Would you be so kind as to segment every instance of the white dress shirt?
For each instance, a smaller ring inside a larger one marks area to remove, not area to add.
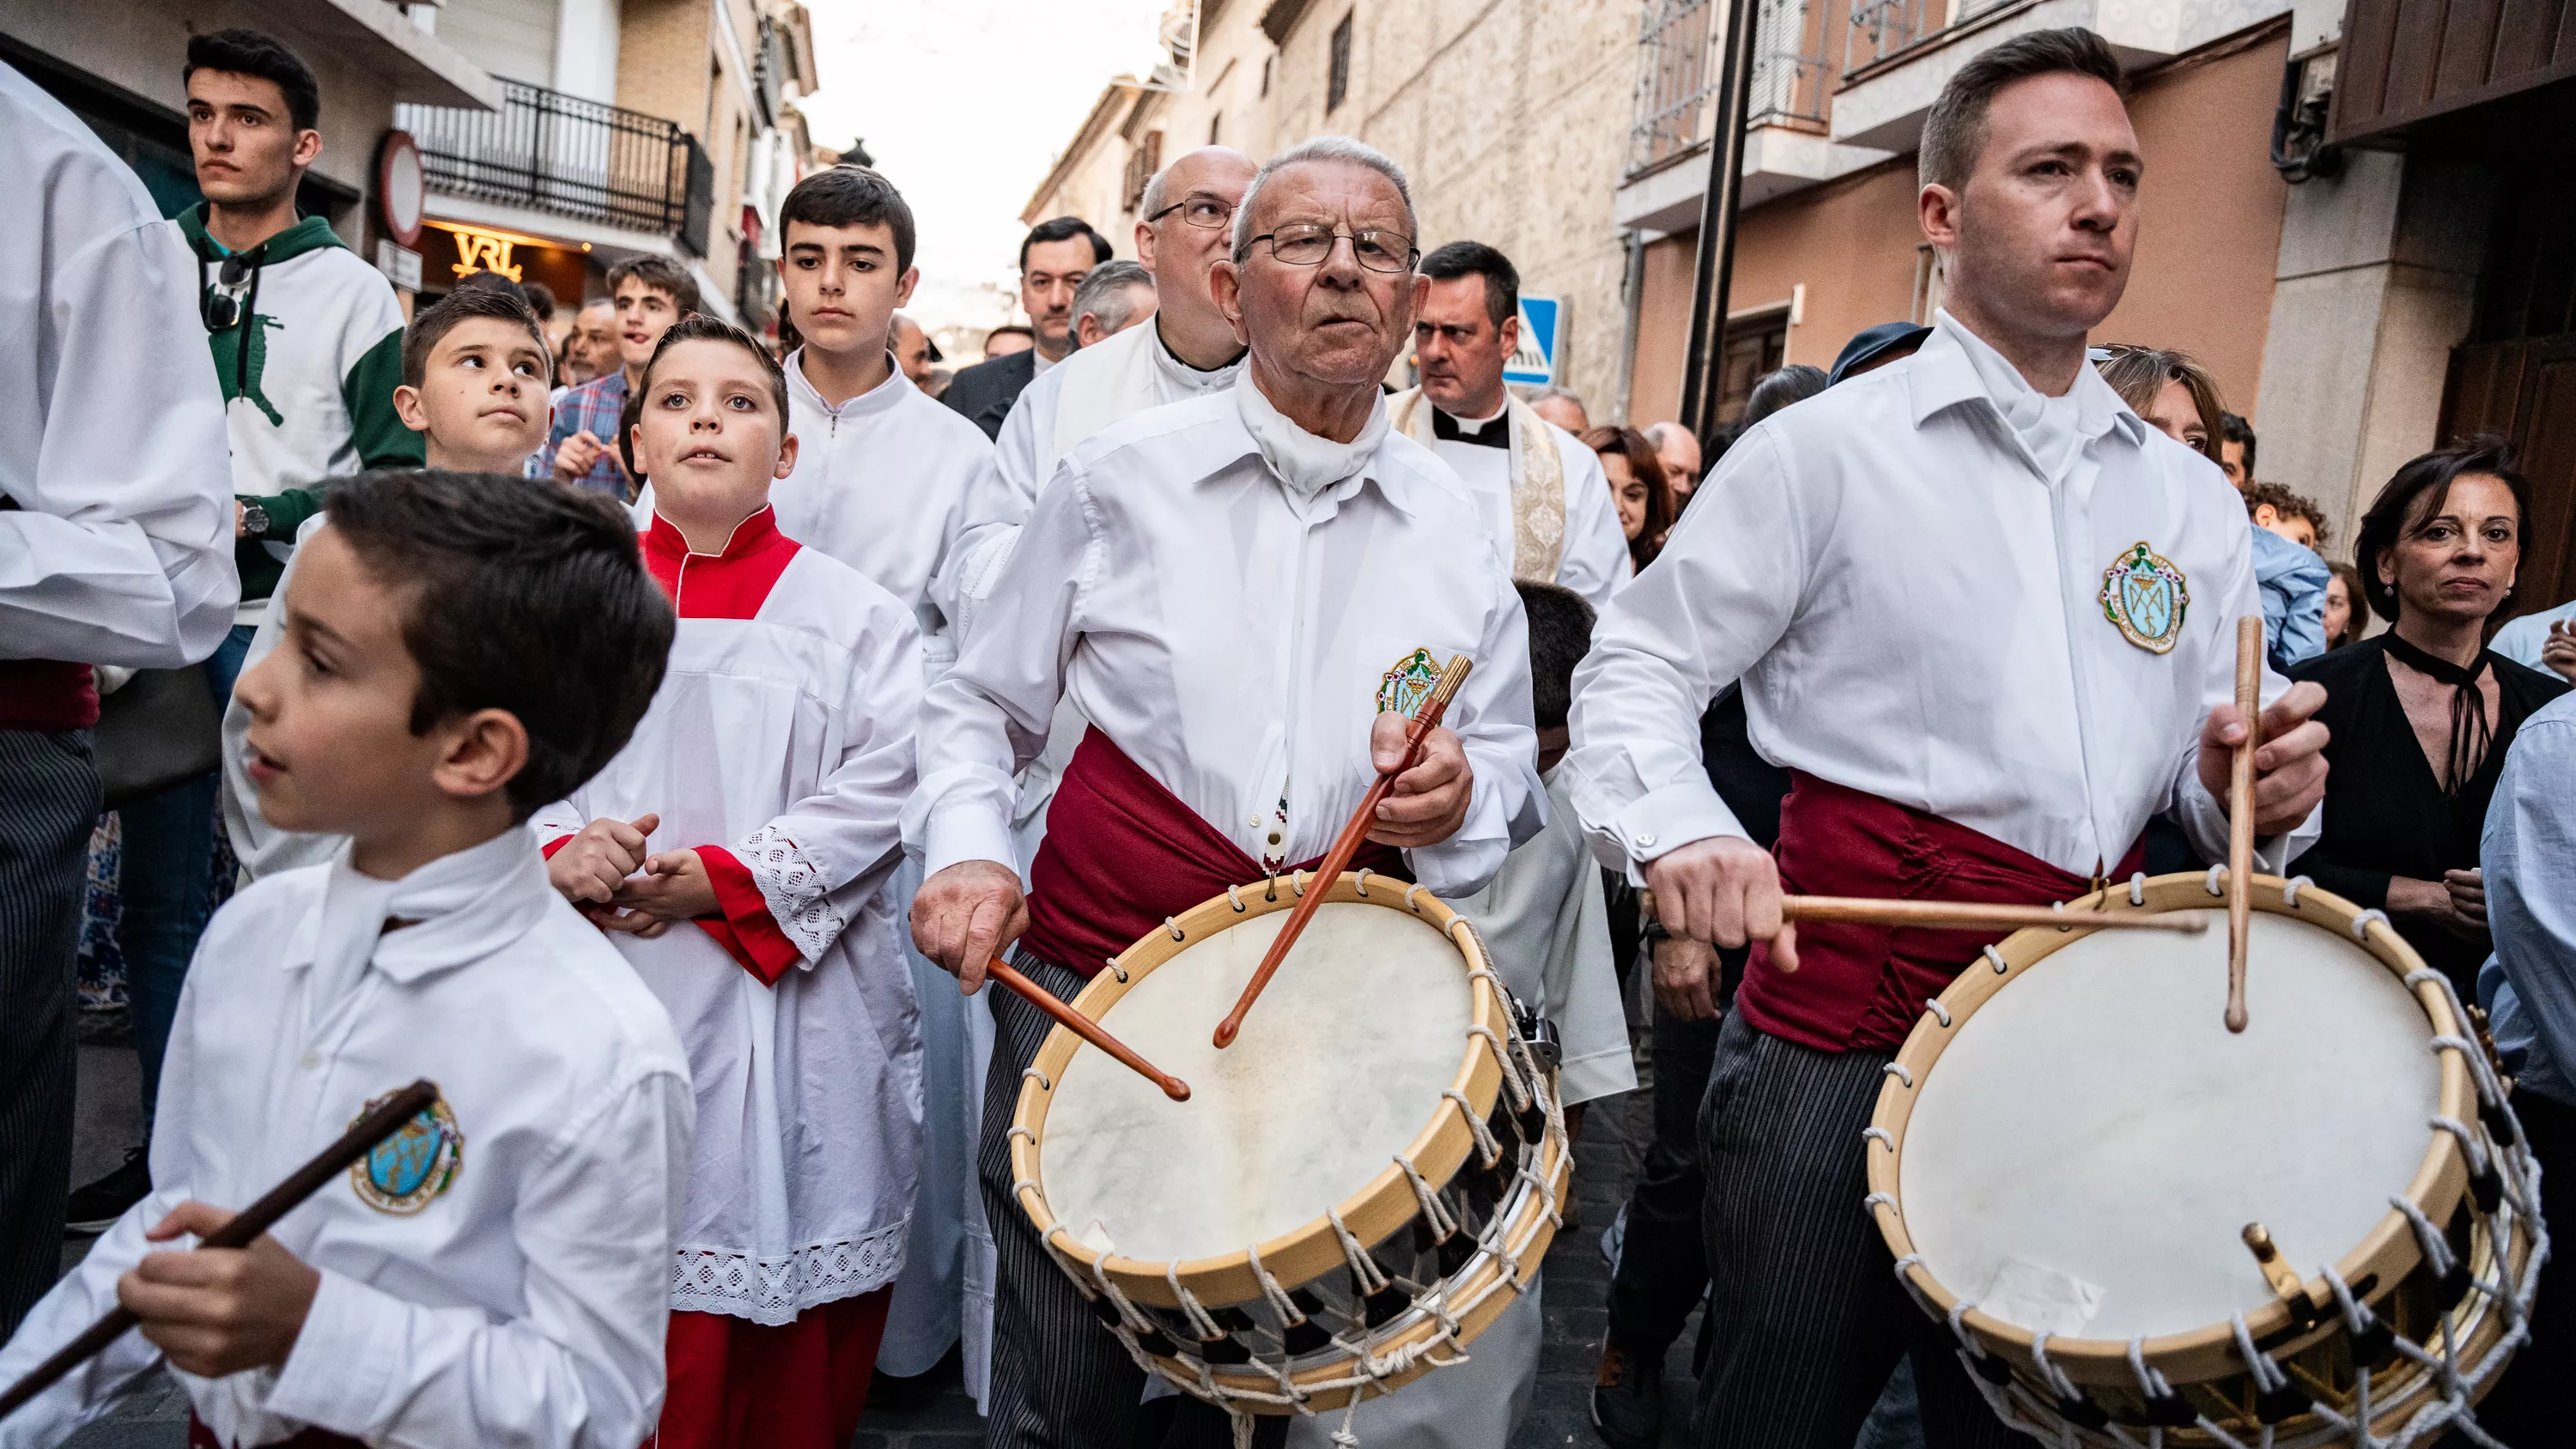
[[[1597,455],[1571,432],[1541,420],[1557,449],[1564,496],[1564,528],[1555,583],[1584,597],[1596,612],[1606,607],[1613,592],[1633,576],[1633,565],[1613,496]],[[1511,476],[1512,448],[1444,438],[1433,441],[1431,451],[1456,472],[1478,501],[1498,550],[1510,559],[1515,535]],[[1489,419],[1450,419],[1463,433],[1480,435],[1486,427],[1508,426],[1508,407]]]
[[[1745,833],[1707,782],[1697,721],[1716,691],[1741,678],[1754,747],[1766,760],[1968,826],[2077,875],[2118,862],[2153,814],[2170,809],[2204,855],[2225,856],[2225,813],[2197,778],[2196,743],[2209,709],[2233,699],[2236,619],[2261,612],[2239,500],[2214,464],[2144,425],[2088,365],[2064,399],[2043,399],[1999,356],[1945,313],[1919,353],[1774,415],[1729,448],[1658,560],[1612,603],[1577,674],[1569,769],[1575,805],[1605,864],[1641,863],[1697,839]],[[2184,573],[2189,598],[2168,653],[2131,643],[2101,602],[2107,569],[2141,541]],[[2274,870],[2314,836],[2315,818],[2265,848]],[[2266,700],[2288,683],[2266,670]]]
[[[549,843],[598,819],[660,815],[650,851],[723,847],[750,873],[770,916],[801,958],[765,986],[700,928],[609,938],[677,1024],[694,1076],[700,1126],[676,1251],[662,1266],[674,1307],[779,1325],[816,1306],[873,1291],[901,1270],[922,1141],[921,1044],[897,901],[886,890],[899,856],[898,816],[914,785],[912,731],[919,692],[918,649],[907,611],[887,593],[819,551],[799,549],[762,594],[739,586],[730,559],[688,553],[676,580],[679,618],[665,679],[626,747],[585,786],[530,818],[532,835]],[[658,522],[647,555],[677,530]]]
[[[1423,448],[1383,429],[1348,473],[1309,471],[1334,445],[1292,429],[1247,378],[1233,390],[1140,413],[1091,438],[1068,455],[1022,531],[1014,558],[954,668],[926,694],[920,735],[922,784],[905,816],[905,833],[931,873],[963,859],[1012,862],[1013,775],[1041,746],[1061,694],[1146,772],[1257,860],[1305,861],[1326,850],[1374,777],[1368,745],[1382,677],[1419,647],[1440,661],[1464,652],[1477,666],[1445,719],[1461,738],[1475,778],[1467,820],[1449,841],[1409,853],[1420,882],[1444,898],[1477,891],[1544,818],[1530,717],[1526,626],[1507,572],[1463,487]]]
[[[790,477],[773,483],[769,494],[780,532],[861,572],[915,611],[926,665],[935,673],[955,654],[947,626],[955,611],[951,569],[967,530],[989,521],[1013,519],[1021,513],[995,467],[992,442],[973,423],[923,393],[895,366],[880,385],[835,406],[826,403],[805,376],[800,348],[784,365],[790,400],[789,430],[798,440],[798,457]],[[653,501],[649,483],[633,507],[639,528],[650,527]]]
[[[343,1172],[271,1230],[278,1243],[321,1274],[321,1284],[285,1365],[210,1380],[179,1374],[197,1413],[224,1443],[273,1443],[309,1426],[375,1443],[632,1448],[653,1430],[663,1393],[669,1258],[693,1123],[687,1066],[667,1015],[617,954],[552,888],[534,842],[514,829],[390,883],[362,877],[340,860],[256,882],[215,914],[191,965],[168,1045],[151,1148],[152,1194],[125,1214],[33,1312],[0,1357],[0,1381],[12,1382],[115,1304],[117,1278],[153,1250],[143,1232],[188,1198],[239,1210],[340,1136],[371,1101],[426,1077],[437,1083],[463,1142],[453,1178],[405,1212],[371,1205]],[[164,1359],[140,1334],[130,1333],[0,1425],[0,1447],[53,1445],[147,1380]]]
[[[233,558],[231,481],[223,401],[197,306],[197,267],[140,182],[77,117],[17,71],[0,63],[0,193],[19,199],[0,213],[0,250],[18,259],[0,297],[0,427],[0,492],[13,507],[0,509],[0,658],[171,668],[204,659],[233,623],[240,585]]]

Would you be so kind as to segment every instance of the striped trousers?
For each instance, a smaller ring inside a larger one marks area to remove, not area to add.
[[[88,731],[0,730],[0,1340],[4,1340],[58,1277],[73,1136],[77,1032],[76,950],[88,839],[102,799]]]
[[[1724,1022],[1698,1124],[1705,1186],[1703,1226],[1711,1282],[1709,1362],[1700,1380],[1693,1435],[1698,1449],[1849,1449],[1901,1357],[1911,1355],[1928,1449],[2037,1449],[1994,1417],[1956,1357],[1948,1330],[1924,1314],[1896,1280],[1889,1251],[1861,1203],[1867,1189],[1863,1139],[1890,1053],[1819,1051],[1766,1035],[1732,1011]]]
[[[992,1367],[986,1443],[989,1449],[1130,1449],[1136,1442],[1145,1377],[1047,1250],[1012,1192],[1009,1128],[1027,1068],[1054,1022],[1004,987],[987,987],[996,1028],[977,1163],[979,1186],[997,1250]],[[1225,1413],[1194,1398],[1181,1397],[1153,1444],[1162,1449],[1233,1449],[1231,1422]],[[1084,987],[1083,977],[1022,953],[1014,964],[1034,982],[1068,1002]],[[1253,1442],[1261,1449],[1280,1449],[1288,1420],[1272,1416],[1258,1421]]]

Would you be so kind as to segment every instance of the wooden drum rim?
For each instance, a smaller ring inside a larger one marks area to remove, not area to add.
[[[1087,1281],[1094,1272],[1104,1273],[1129,1299],[1163,1308],[1179,1308],[1166,1269],[1199,1301],[1213,1305],[1251,1302],[1264,1296],[1247,1251],[1170,1263],[1097,1253],[1060,1227],[1043,1195],[1039,1148],[1055,1081],[1084,1043],[1067,1028],[1054,1026],[1030,1064],[1041,1081],[1024,1077],[1014,1115],[1010,1147],[1016,1199],[1043,1239]],[[1073,999],[1074,1008],[1097,1021],[1136,983],[1194,943],[1267,914],[1291,910],[1303,890],[1317,889],[1311,874],[1301,873],[1215,897],[1172,919],[1181,937],[1161,926],[1117,956]],[[1431,925],[1459,952],[1469,973],[1494,971],[1480,938],[1459,914],[1426,891],[1394,878],[1349,871],[1331,885],[1325,902],[1362,904],[1401,912]],[[1469,980],[1473,1012],[1451,1087],[1475,1105],[1479,1120],[1489,1119],[1502,1088],[1502,1068],[1479,1028],[1508,1043],[1515,1030],[1494,976]],[[1335,1205],[1344,1223],[1364,1247],[1374,1247],[1408,1224],[1421,1209],[1406,1174],[1391,1160],[1371,1180]],[[1284,1287],[1296,1287],[1343,1267],[1347,1260],[1329,1217],[1320,1216],[1289,1232],[1255,1245],[1265,1269]],[[1451,1182],[1476,1148],[1473,1130],[1456,1101],[1444,1096],[1405,1153],[1435,1188]],[[1562,1167],[1542,1161],[1542,1172]]]
[[[2080,931],[2033,927],[2015,933],[1994,947],[2008,969],[1999,975],[1982,955],[1939,995],[1948,1023],[1927,1008],[1893,1061],[1905,1074],[1888,1073],[1864,1141],[1871,1215],[1891,1251],[1900,1261],[1915,1252],[1904,1218],[1900,1185],[1905,1132],[1920,1084],[1976,1010],[2028,968],[2084,935]],[[2426,964],[2380,915],[2304,882],[2289,905],[2283,878],[2257,874],[2251,888],[2253,908],[2337,932],[2401,980]],[[2143,1340],[2142,1355],[2178,1383],[2207,1381],[2244,1371],[2230,1321]],[[2395,1284],[2417,1268],[2423,1254],[2407,1216],[2392,1207],[2334,1267],[2348,1284],[2374,1274],[2381,1287]],[[2476,1122],[2479,1103],[2471,1073],[2457,1051],[2432,1048],[2431,1037],[2465,1035],[2438,983],[2424,981],[2407,988],[2427,1017],[2427,1047],[2440,1057],[2440,1113],[2455,1121]],[[2131,915],[2186,909],[2224,909],[2224,898],[2210,895],[2206,871],[2149,878],[2135,906],[2126,882],[2066,903],[2069,916],[2100,910]],[[2447,1222],[2468,1191],[2468,1167],[2460,1143],[2449,1133],[2426,1125],[2429,1145],[2404,1192],[2435,1223]],[[2128,1341],[2050,1335],[2047,1357],[2074,1383],[2136,1388]],[[2329,1307],[2323,1322],[2295,1334],[2290,1309],[2277,1299],[2245,1314],[2248,1329],[2263,1351],[2279,1356],[2309,1345],[2340,1327],[2329,1285],[2320,1275],[2301,1280],[2312,1301]],[[2036,1334],[1971,1307],[1960,1319],[1987,1348],[2026,1365]],[[1945,1315],[1960,1298],[1918,1261],[1905,1269],[1911,1284]],[[2351,927],[2367,914],[2372,918],[2358,939]]]

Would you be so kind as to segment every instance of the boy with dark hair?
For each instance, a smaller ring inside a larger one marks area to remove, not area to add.
[[[153,1139],[154,1194],[123,1215],[0,1354],[0,1382],[15,1379],[120,1301],[142,1326],[0,1425],[0,1446],[56,1444],[164,1363],[180,1371],[195,1413],[192,1442],[636,1444],[649,1432],[659,1396],[675,1196],[694,1118],[685,1058],[666,1015],[623,963],[553,891],[523,822],[536,803],[577,787],[621,748],[660,681],[673,621],[639,562],[629,522],[608,503],[498,475],[381,471],[335,489],[329,522],[303,547],[283,647],[242,676],[261,809],[277,827],[346,837],[332,863],[257,882],[232,899],[207,931],[177,1013]],[[246,1250],[188,1248],[334,1138],[377,1097],[425,1076],[442,1094],[399,1138],[324,1188]]]
[[[913,727],[922,680],[910,613],[880,586],[781,532],[767,494],[796,463],[777,366],[756,338],[711,318],[691,318],[671,328],[643,375],[634,450],[655,481],[644,561],[679,611],[670,682],[629,745],[598,777],[532,819],[557,889],[594,918],[677,1022],[695,1074],[700,1125],[677,1252],[661,1265],[671,1298],[669,1392],[656,1439],[664,1449],[840,1449],[851,1441],[904,1252],[920,1148],[921,1041],[887,886],[900,855],[898,815],[914,784]]]
[[[394,403],[406,426],[423,435],[430,467],[470,472],[518,473],[542,444],[552,416],[547,397],[552,363],[539,317],[528,304],[497,288],[460,288],[417,314],[406,332],[402,355],[402,385],[394,389]]]
[[[227,28],[190,37],[182,73],[195,178],[205,199],[172,222],[194,261],[200,315],[223,396],[232,480],[234,560],[242,587],[232,630],[201,667],[221,709],[277,584],[298,529],[318,509],[322,481],[370,468],[419,465],[421,446],[394,411],[403,315],[388,280],[346,246],[323,216],[297,217],[297,187],[322,150],[314,74],[292,50],[259,31]],[[122,805],[124,947],[146,1089],[189,958],[204,924],[220,778],[212,771]],[[75,1230],[97,1231],[149,1190],[144,1155],[138,1147],[118,1169],[76,1191],[65,1217]]]
[[[557,404],[554,421],[538,466],[556,478],[625,499],[635,494],[612,446],[629,395],[666,331],[676,322],[699,312],[700,290],[685,269],[665,257],[643,255],[623,259],[609,268],[606,280],[616,312],[618,367],[570,390]]]

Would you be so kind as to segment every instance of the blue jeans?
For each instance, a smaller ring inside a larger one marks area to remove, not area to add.
[[[140,1061],[144,1116],[147,1126],[152,1119],[164,1054],[190,959],[207,922],[217,800],[222,778],[220,769],[126,803],[120,809],[123,850],[119,884],[122,912],[118,935],[127,966],[131,1030]],[[202,666],[220,712],[228,701],[255,629],[237,624]]]

